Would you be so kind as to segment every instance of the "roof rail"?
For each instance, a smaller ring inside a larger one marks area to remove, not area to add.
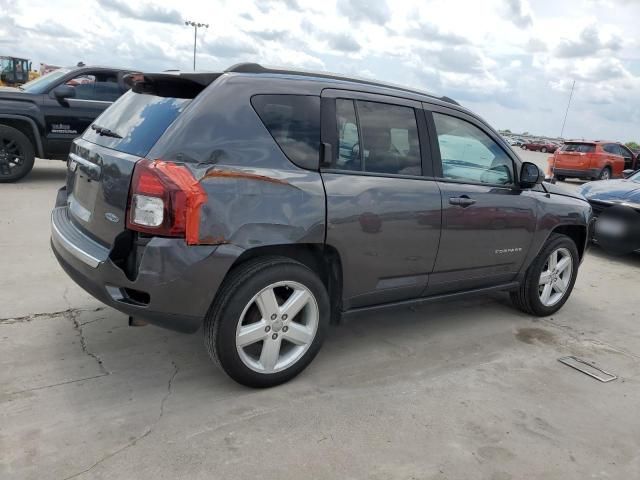
[[[396,89],[401,91],[423,95],[456,105],[461,105],[451,98],[444,96],[440,97],[417,90],[394,84],[365,79],[354,77],[350,77],[324,72],[318,72],[299,70],[293,70],[268,68],[256,63],[239,63],[228,68],[223,72],[262,74],[266,73],[271,74],[281,74],[323,78],[337,80],[347,81],[374,86]]]

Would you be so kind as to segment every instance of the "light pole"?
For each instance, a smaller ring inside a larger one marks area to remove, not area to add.
[[[209,24],[200,23],[191,21],[187,20],[189,21],[185,21],[185,25],[194,27],[194,40],[193,63],[193,69],[195,72],[196,66],[196,53],[197,35],[197,31],[199,27],[209,28]]]

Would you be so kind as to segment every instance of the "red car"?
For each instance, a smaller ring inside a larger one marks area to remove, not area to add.
[[[559,146],[557,144],[549,142],[542,140],[537,140],[535,141],[530,141],[525,143],[520,147],[525,150],[538,151],[544,153],[553,153],[557,150]]]
[[[567,177],[571,177],[594,180],[596,179],[605,180],[612,178],[622,178],[624,169],[635,169],[639,166],[638,158],[625,146],[617,142],[595,141],[571,141],[566,143],[555,154],[548,159],[548,174],[553,173],[558,180],[562,181]]]

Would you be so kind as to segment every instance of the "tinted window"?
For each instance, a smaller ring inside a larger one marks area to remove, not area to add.
[[[66,85],[74,87],[75,91],[75,99],[84,100],[102,101],[113,102],[120,96],[122,92],[117,81],[117,77],[115,73],[106,72],[98,74],[84,74],[67,81]]]
[[[251,103],[265,126],[288,158],[302,168],[317,169],[319,165],[320,125],[320,98],[315,96],[289,95],[258,95],[251,98]]]
[[[562,151],[572,152],[587,153],[595,153],[595,145],[586,143],[567,143],[561,147]]]
[[[415,175],[421,175],[421,169],[419,139],[415,113],[413,108],[363,101],[356,101],[362,141],[361,156],[363,160],[363,170],[368,172]]]
[[[486,134],[476,126],[464,120],[438,113],[433,113],[442,163],[443,177],[454,180],[503,185],[513,183],[513,163],[506,153]]]
[[[361,170],[361,163],[359,147],[359,135],[355,110],[354,100],[336,99],[336,106],[338,149],[335,168],[347,170]]]
[[[82,137],[91,142],[134,155],[145,156],[158,139],[189,103],[190,99],[182,99],[167,97],[162,97],[146,94],[138,94],[130,91],[125,94],[94,121],[93,125],[108,129],[123,138],[116,138],[99,134],[91,128],[86,130]]]
[[[421,159],[418,132],[414,109],[412,108],[373,102],[336,99],[338,150],[334,167],[341,169],[394,174],[421,175]]]

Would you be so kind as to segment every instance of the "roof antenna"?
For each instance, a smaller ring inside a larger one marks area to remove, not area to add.
[[[575,80],[573,80],[572,86],[565,114],[562,125],[561,131],[560,138],[563,139],[563,135],[570,106],[574,90],[575,84]],[[554,184],[555,182],[555,177],[556,157],[554,153],[554,158],[551,175],[551,179]]]
[[[575,80],[573,80],[572,86],[565,114],[561,130],[560,138],[562,138],[569,110],[574,90],[575,84]]]

